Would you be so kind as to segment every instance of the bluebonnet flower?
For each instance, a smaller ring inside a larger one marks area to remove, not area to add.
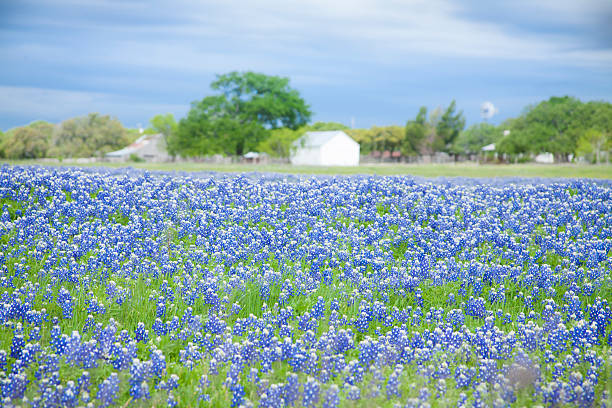
[[[317,381],[312,378],[308,378],[305,384],[304,382],[303,399],[302,403],[304,407],[314,406],[318,403],[319,399],[320,387]]]
[[[442,396],[444,403],[466,405],[467,394],[452,401],[442,394],[440,382],[454,376],[458,388],[470,389],[474,405],[508,406],[522,383],[514,378],[532,377],[533,394],[547,405],[591,406],[604,397],[599,384],[605,379],[603,345],[612,343],[610,307],[603,294],[612,265],[606,255],[610,253],[608,205],[610,188],[605,182],[578,180],[547,181],[505,180],[422,180],[405,177],[318,177],[263,175],[164,175],[134,170],[98,169],[53,169],[6,166],[0,167],[0,198],[22,204],[0,223],[0,287],[0,320],[11,335],[0,358],[6,377],[25,374],[27,395],[38,395],[28,402],[31,406],[74,405],[74,395],[80,395],[79,405],[106,403],[89,400],[90,387],[102,397],[103,384],[60,382],[60,364],[86,369],[111,365],[116,370],[138,370],[125,391],[140,399],[149,396],[149,383],[168,391],[168,405],[176,404],[173,378],[165,375],[169,366],[182,361],[190,367],[202,363],[230,389],[254,381],[262,405],[295,404],[297,400],[311,401],[313,385],[317,385],[317,403],[337,404],[334,384],[342,384],[342,396],[349,401],[373,394],[388,395],[391,404],[398,402],[398,364],[425,377],[428,390],[401,402],[407,406],[426,406],[432,397]],[[104,313],[122,317],[142,290],[152,306],[153,319],[131,328],[123,321],[95,322]],[[269,384],[277,369],[293,371],[283,384]],[[209,378],[196,391],[203,402],[210,402]],[[20,390],[21,378],[11,377],[2,390]],[[306,386],[298,381],[300,371],[313,378]],[[540,358],[527,363],[520,352]],[[243,394],[235,403],[252,404]],[[258,300],[279,303],[259,307]],[[439,295],[437,289],[459,287]],[[133,364],[144,353],[148,361]]]
[[[294,373],[288,375],[286,382],[283,387],[283,399],[288,406],[294,406],[295,402],[299,400],[301,395],[300,390],[300,384],[298,380],[298,376]]]
[[[139,322],[135,331],[135,340],[138,342],[144,342],[144,343],[148,342],[149,338],[149,334],[148,330],[145,329],[144,323],[140,322]]]
[[[347,399],[352,401],[359,400],[361,395],[361,391],[360,388],[354,385],[351,385],[348,389],[347,395]]]
[[[5,350],[0,350],[0,370],[4,371],[6,369],[7,361],[7,354]]]
[[[336,408],[340,406],[339,387],[335,384],[328,388],[329,389],[325,392],[325,396],[322,407],[326,408]]]
[[[23,348],[26,344],[22,334],[15,334],[13,337],[10,349],[10,357],[16,359],[22,358],[21,357]]]
[[[470,297],[465,308],[466,315],[475,317],[480,318],[484,318],[486,315],[486,311],[484,299],[482,297],[478,298],[475,298],[471,296]]]
[[[167,407],[172,408],[177,407],[178,405],[178,403],[174,397],[174,395],[170,393],[169,393],[166,403]]]
[[[403,369],[403,365],[398,365],[394,371],[390,375],[386,385],[386,394],[388,399],[396,397],[401,397],[401,393],[399,389],[401,373]]]
[[[134,359],[130,368],[130,376],[129,380],[130,388],[130,394],[134,400],[151,398],[150,397],[147,381],[153,374],[151,361],[146,361],[142,362],[138,359]]]
[[[74,304],[71,295],[69,291],[62,287],[59,292],[57,300],[57,304],[59,305],[62,310],[62,315],[64,319],[71,319],[73,315]]]
[[[100,400],[100,407],[107,407],[114,404],[116,398],[119,391],[119,379],[117,373],[112,373],[100,386],[96,395],[96,399]]]
[[[243,388],[241,385],[235,384],[236,385],[232,385],[230,389],[232,393],[231,407],[239,407],[244,400],[244,397],[245,393]]]

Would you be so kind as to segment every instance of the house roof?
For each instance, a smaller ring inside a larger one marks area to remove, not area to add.
[[[480,149],[483,151],[495,151],[496,147],[494,143],[481,147],[483,148]]]
[[[162,135],[160,134],[155,134],[151,135],[142,135],[135,141],[131,144],[124,148],[119,150],[107,153],[105,156],[110,157],[120,157],[127,156],[136,152],[146,146],[157,141]]]
[[[297,140],[294,144],[304,147],[318,147],[322,146],[335,137],[340,135],[345,138],[347,138],[356,143],[352,138],[342,131],[311,131],[305,133],[302,137]]]

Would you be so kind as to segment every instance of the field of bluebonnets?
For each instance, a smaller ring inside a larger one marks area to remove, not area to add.
[[[612,377],[612,277],[612,189],[609,181],[508,179],[425,180],[408,177],[173,174],[131,170],[12,167],[0,167],[0,285],[0,386],[3,405],[28,407],[125,406],[282,406],[497,407],[534,405],[551,406],[610,406]]]

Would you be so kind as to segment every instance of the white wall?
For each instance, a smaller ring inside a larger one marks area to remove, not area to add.
[[[535,156],[535,163],[553,164],[554,162],[554,156],[552,153],[548,152],[544,152],[539,154]]]
[[[323,145],[319,147],[299,147],[290,158],[291,163],[295,165],[313,165],[336,166],[357,166],[359,163],[359,158],[360,148],[359,144],[346,135],[338,134]]]
[[[321,165],[321,152],[319,148],[299,147],[294,154],[290,157],[291,164],[296,165]]]
[[[348,138],[341,135],[337,135],[322,146],[321,165],[332,166],[357,166],[359,162],[360,145]]]

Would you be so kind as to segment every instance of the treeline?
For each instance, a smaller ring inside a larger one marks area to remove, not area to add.
[[[405,126],[374,126],[368,129],[352,129],[337,123],[319,123],[294,130],[288,129],[277,129],[272,131],[268,139],[258,145],[258,150],[279,157],[288,157],[293,142],[308,130],[343,130],[359,143],[363,155],[391,154],[396,158],[427,155],[443,152],[453,155],[471,156],[481,154],[484,146],[494,144],[497,157],[512,162],[529,160],[535,155],[545,152],[552,153],[559,162],[568,161],[574,157],[584,157],[593,162],[600,162],[612,148],[612,103],[600,101],[583,102],[573,97],[553,97],[548,100],[527,108],[519,117],[509,119],[496,126],[486,122],[477,123],[465,128],[465,121],[462,112],[456,112],[455,101],[445,108],[437,108],[428,113],[427,107],[422,107],[414,119],[408,121]]]
[[[35,159],[48,157],[65,158],[94,157],[102,157],[105,153],[123,148],[138,137],[138,129],[125,129],[120,121],[107,115],[101,115],[97,113],[91,113],[86,116],[73,118],[64,121],[59,124],[54,124],[43,121],[37,121],[25,126],[14,128],[4,133],[0,132],[0,157],[11,159]]]
[[[609,158],[609,151],[612,147],[612,103],[601,101],[584,102],[572,97],[554,97],[526,109],[519,117],[509,119],[497,126],[484,122],[465,127],[465,117],[453,101],[446,107],[439,107],[430,111],[422,106],[417,115],[403,126],[374,126],[368,129],[351,129],[339,123],[331,122],[309,124],[312,114],[310,108],[295,89],[289,87],[289,79],[250,72],[233,72],[217,76],[211,87],[216,93],[192,104],[187,116],[177,122],[172,114],[156,115],[144,133],[162,133],[170,156],[195,157],[218,154],[225,155],[241,155],[249,151],[264,152],[274,157],[286,158],[290,156],[293,144],[307,130],[344,130],[360,144],[362,155],[385,155],[397,158],[427,155],[444,152],[450,155],[479,155],[483,146],[495,144],[496,157],[509,161],[529,160],[533,155],[545,152],[553,153],[558,161],[567,161],[580,155],[594,162]],[[102,156],[108,152],[125,147],[139,136],[138,130],[124,128],[118,120],[107,115],[93,113],[86,116],[69,119],[57,125],[41,121],[0,133],[0,157],[13,159],[50,157],[67,158]]]
[[[218,94],[193,103],[189,114],[177,123],[172,116],[158,117],[165,126],[153,126],[165,133],[170,154],[184,157],[216,154],[241,155],[248,151],[264,152],[274,157],[289,157],[293,144],[306,130],[343,130],[359,143],[362,155],[390,155],[397,158],[427,155],[443,152],[456,156],[481,154],[482,147],[493,144],[498,158],[509,161],[530,160],[532,156],[545,152],[553,153],[558,161],[567,161],[576,156],[582,156],[596,162],[612,148],[612,103],[600,101],[584,102],[572,97],[553,97],[536,105],[527,107],[519,117],[506,120],[498,126],[484,122],[465,127],[465,119],[462,111],[458,111],[454,100],[446,107],[439,107],[430,111],[425,107],[421,107],[415,118],[408,120],[404,126],[374,126],[368,129],[350,129],[336,122],[308,124],[311,114],[309,107],[295,90],[291,89],[287,78],[269,77],[263,74],[234,72],[217,77],[211,86]]]
[[[398,151],[405,155],[416,155],[441,151],[449,151],[466,124],[462,112],[457,112],[454,100],[446,109],[437,108],[428,115],[427,108],[422,108],[414,121],[409,122],[406,127],[390,126],[354,130],[336,122],[308,124],[311,116],[310,108],[295,90],[290,87],[288,78],[272,77],[257,73],[249,72],[243,73],[234,72],[218,76],[210,87],[219,93],[193,103],[188,115],[177,123],[172,116],[156,117],[158,129],[163,122],[169,154],[189,157],[215,154],[240,155],[250,151],[264,152],[275,157],[289,157],[293,142],[308,130],[345,130],[360,144],[362,154],[378,151]]]
[[[444,152],[454,155],[471,155],[480,154],[482,147],[495,143],[495,152],[509,161],[528,160],[534,155],[545,152],[553,153],[557,162],[569,161],[573,157],[583,156],[596,163],[612,148],[612,103],[600,101],[582,102],[577,98],[567,97],[553,97],[536,105],[528,107],[519,117],[509,119],[497,126],[484,122],[464,128],[465,123],[461,113],[456,115],[454,101],[445,111],[437,107],[428,117],[426,108],[422,107],[414,120],[408,121],[405,127],[398,126],[374,127],[367,129],[358,129],[346,131],[360,143],[362,154],[384,151],[397,152],[404,156],[423,155]]]
[[[577,98],[567,97],[553,97],[534,106],[528,107],[524,113],[517,118],[509,119],[499,126],[496,133],[499,142],[496,147],[499,152],[508,155],[513,158],[530,154],[537,154],[543,152],[553,153],[558,161],[568,161],[571,156],[586,156],[597,162],[602,153],[607,152],[612,148],[612,104],[604,101],[592,101],[584,103]],[[504,130],[508,130],[507,135],[502,137]]]

